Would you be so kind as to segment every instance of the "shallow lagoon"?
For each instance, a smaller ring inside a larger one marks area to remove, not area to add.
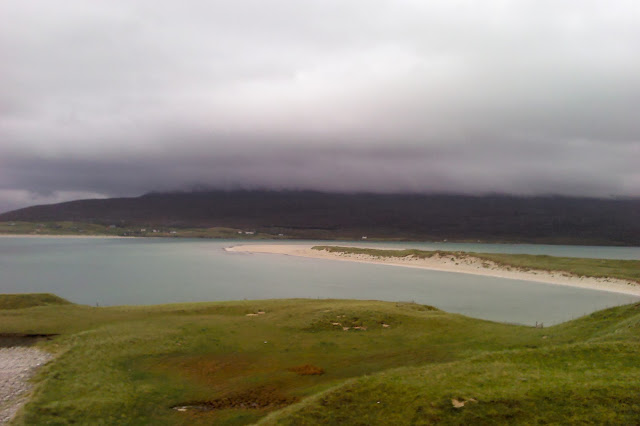
[[[640,300],[633,296],[532,282],[390,266],[353,263],[275,255],[228,253],[223,248],[248,241],[166,239],[35,238],[0,238],[0,293],[37,292],[51,292],[78,303],[94,305],[151,304],[176,302],[303,297],[308,298],[343,298],[409,301],[433,305],[443,310],[491,320],[527,324],[543,322],[547,325],[564,321],[604,308]],[[450,243],[366,243],[366,246],[389,246],[493,252],[541,253],[568,256],[626,258],[638,259],[639,248],[475,244],[465,245]],[[345,242],[321,242],[325,244],[347,245]]]

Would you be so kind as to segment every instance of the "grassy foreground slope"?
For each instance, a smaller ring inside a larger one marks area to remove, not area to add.
[[[378,249],[355,247],[329,246],[314,246],[313,250],[324,250],[334,253],[361,254],[375,257],[398,258],[412,257],[417,258],[445,257],[462,259],[471,257],[491,261],[500,266],[522,270],[560,271],[579,276],[602,278],[616,278],[640,283],[640,260],[601,259],[587,258],[563,257],[544,255],[485,253],[441,251],[429,251],[414,249]]]
[[[397,369],[348,381],[344,384],[267,417],[261,424],[465,424],[638,424],[640,420],[640,369],[637,362],[640,351],[640,303],[598,312],[587,317],[547,329],[542,339],[555,340],[556,344],[487,353],[456,362]]]
[[[578,320],[545,329],[494,323],[446,313],[425,305],[368,301],[328,300],[271,300],[99,308],[67,305],[0,310],[0,332],[60,334],[56,339],[38,343],[59,356],[39,372],[35,394],[16,420],[16,424],[247,424],[262,420],[268,424],[418,424],[438,421],[446,424],[566,422],[571,421],[637,423],[640,417],[640,303],[606,310]]]

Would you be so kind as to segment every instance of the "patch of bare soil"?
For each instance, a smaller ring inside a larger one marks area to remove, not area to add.
[[[283,395],[277,389],[265,387],[260,387],[252,389],[233,395],[206,401],[195,401],[177,405],[172,408],[178,411],[186,412],[187,411],[207,411],[229,409],[270,409],[279,408],[297,402],[299,398]]]
[[[32,345],[36,343],[41,340],[49,340],[57,335],[53,334],[34,334],[12,333],[0,333],[0,348],[19,347],[27,347]]]
[[[462,399],[453,398],[451,401],[453,408],[460,409],[458,408],[463,408],[466,404],[471,403],[477,403],[477,400],[473,398],[466,399]]]

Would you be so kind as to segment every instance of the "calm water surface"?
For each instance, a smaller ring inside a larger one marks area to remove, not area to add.
[[[222,249],[245,241],[162,239],[0,238],[0,293],[35,292],[51,292],[78,303],[95,305],[150,304],[178,302],[302,297],[309,298],[343,298],[409,301],[433,305],[443,310],[491,320],[528,324],[543,322],[548,325],[568,320],[602,308],[638,301],[636,297],[612,293],[523,281],[398,267],[300,258],[279,255],[228,253]],[[367,246],[390,246],[469,251],[547,254],[567,256],[640,259],[640,248],[432,243],[366,243]],[[343,242],[322,242],[322,244],[347,244]]]

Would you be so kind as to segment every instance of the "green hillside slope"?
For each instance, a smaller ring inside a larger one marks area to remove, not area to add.
[[[60,334],[54,339],[37,343],[41,348],[54,352],[58,357],[39,372],[33,397],[16,420],[17,424],[229,424],[238,425],[262,421],[268,424],[461,424],[566,422],[631,423],[640,418],[640,304],[610,309],[567,323],[544,329],[495,323],[450,314],[425,305],[368,301],[326,300],[269,300],[99,308],[74,305],[48,306],[0,311],[0,332]]]

